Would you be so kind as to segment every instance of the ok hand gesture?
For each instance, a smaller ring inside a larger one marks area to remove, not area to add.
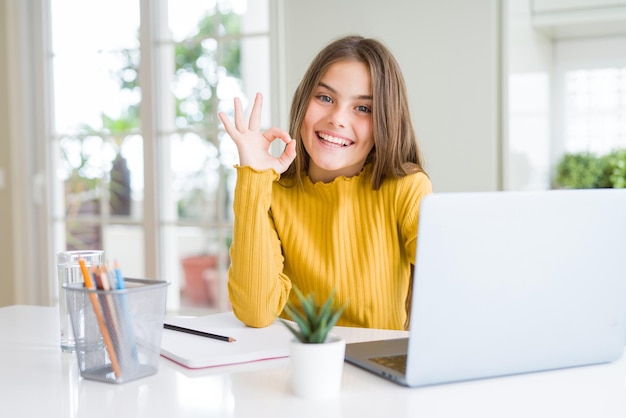
[[[263,97],[257,92],[249,121],[246,126],[241,102],[239,98],[234,99],[235,112],[234,117],[234,126],[225,114],[221,111],[218,115],[226,130],[237,146],[241,166],[249,166],[258,170],[274,169],[279,174],[283,173],[295,159],[296,153],[296,144],[287,131],[274,127],[262,133],[260,129],[260,123]],[[278,158],[269,153],[270,144],[276,139],[281,139],[287,146]]]

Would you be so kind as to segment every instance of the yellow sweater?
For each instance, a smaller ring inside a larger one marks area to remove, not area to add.
[[[234,199],[235,220],[228,288],[234,314],[244,323],[253,327],[264,327],[273,322],[282,312],[293,283],[306,294],[313,291],[319,300],[325,299],[332,289],[336,287],[336,302],[341,305],[348,299],[348,306],[337,325],[390,329],[403,329],[406,318],[405,302],[415,253],[420,198],[431,192],[431,182],[424,173],[411,174],[400,179],[385,180],[376,192],[371,187],[370,178],[371,166],[367,165],[359,175],[350,178],[340,177],[329,183],[313,183],[305,176],[303,189],[298,186],[287,187],[280,183],[278,174],[274,170],[257,171],[249,167],[239,167]]]

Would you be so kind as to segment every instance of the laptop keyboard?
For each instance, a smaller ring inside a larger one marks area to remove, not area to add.
[[[400,355],[395,355],[379,357],[373,357],[369,359],[369,360],[391,369],[395,370],[403,374],[407,373],[406,372],[406,366],[407,354],[402,354]]]

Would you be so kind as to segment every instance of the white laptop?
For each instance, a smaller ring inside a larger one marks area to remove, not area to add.
[[[624,268],[626,249],[626,190],[603,189],[599,190],[562,190],[535,192],[497,192],[432,194],[424,199],[421,207],[409,339],[347,344],[346,360],[398,383],[413,387],[611,362],[622,357],[626,334],[626,272]],[[392,362],[398,359],[406,359],[405,372],[396,370]]]

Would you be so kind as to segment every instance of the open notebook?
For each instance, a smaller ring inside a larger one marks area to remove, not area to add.
[[[262,328],[249,328],[235,318],[232,312],[211,315],[198,317],[183,317],[166,319],[166,323],[192,329],[235,338],[236,342],[227,342],[166,329],[162,330],[161,355],[188,368],[202,368],[249,362],[289,356],[289,342],[293,337],[286,327],[277,321],[268,327]]]

